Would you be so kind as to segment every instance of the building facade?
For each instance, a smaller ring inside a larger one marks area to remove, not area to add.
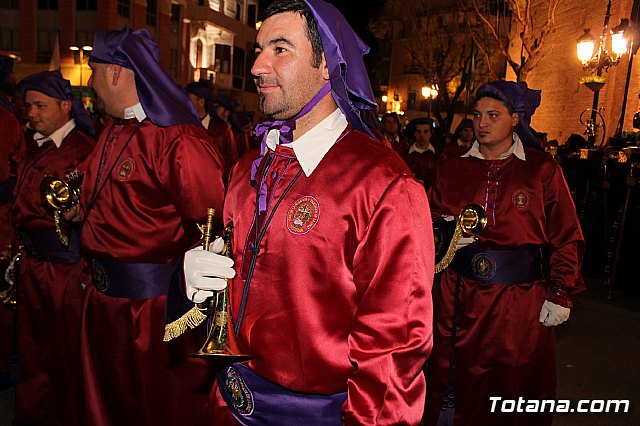
[[[252,55],[258,17],[258,0],[0,0],[0,52],[17,58],[14,68],[16,81],[38,71],[59,68],[65,78],[69,79],[74,87],[84,88],[83,95],[87,93],[86,86],[91,73],[87,63],[95,29],[121,29],[125,24],[135,29],[146,28],[158,42],[163,67],[180,86],[202,78],[212,80],[217,94],[225,94],[234,97],[245,111],[257,111],[257,94],[250,73],[250,59]]]

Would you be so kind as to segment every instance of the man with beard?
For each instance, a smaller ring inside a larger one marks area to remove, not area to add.
[[[424,189],[394,152],[373,137],[361,114],[376,107],[362,58],[368,50],[336,8],[321,0],[280,0],[269,5],[256,40],[256,60],[252,70],[260,96],[260,109],[269,121],[259,124],[256,131],[263,143],[259,159],[244,157],[232,171],[223,217],[234,224],[233,261],[211,252],[191,250],[184,259],[187,297],[198,303],[227,285],[223,278],[237,277],[230,285],[233,324],[240,343],[252,358],[246,363],[236,363],[221,370],[213,394],[214,424],[267,424],[290,425],[317,424],[419,424],[423,413],[425,382],[422,368],[431,348],[431,294],[434,252],[429,209]]]

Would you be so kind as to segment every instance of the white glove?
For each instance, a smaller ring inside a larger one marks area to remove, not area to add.
[[[201,303],[207,298],[213,296],[213,292],[223,290],[227,287],[227,279],[235,277],[235,270],[233,269],[234,261],[228,257],[217,254],[221,252],[224,245],[222,238],[218,237],[210,247],[210,251],[206,251],[200,246],[190,250],[185,254],[184,263],[184,269],[186,292],[187,297],[195,303]]]
[[[471,237],[463,237],[458,240],[456,246],[456,250],[459,250],[476,241],[478,239],[477,238],[473,236]],[[455,217],[451,215],[445,215],[442,217],[445,221],[449,222],[455,220]]]
[[[549,327],[558,325],[562,323],[568,319],[570,314],[570,309],[551,302],[547,300],[545,300],[540,313],[539,320],[543,325]]]

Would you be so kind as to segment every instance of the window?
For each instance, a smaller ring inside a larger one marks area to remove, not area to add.
[[[58,1],[56,0],[38,0],[38,9],[43,10],[57,10],[58,8]]]
[[[118,0],[117,3],[117,12],[118,16],[124,17],[128,18],[130,16],[131,0]]]
[[[78,10],[89,11],[93,11],[97,10],[97,0],[76,0],[76,9]]]
[[[55,41],[56,32],[42,31],[38,31],[38,40],[37,57],[36,59],[37,63],[46,63],[50,61],[53,50],[53,46]]]
[[[178,50],[174,48],[171,48],[169,54],[170,52],[169,72],[170,76],[175,79],[178,77]]]
[[[11,51],[20,51],[19,38],[19,30],[8,30],[2,29],[0,32],[0,50]]]
[[[410,91],[408,92],[407,109],[410,110],[415,110],[416,108],[416,97],[417,99],[416,92],[414,91]]]
[[[215,44],[215,57],[216,71],[227,74],[230,73],[231,50],[231,46],[225,45]]]
[[[234,89],[243,89],[243,82],[245,63],[245,52],[242,48],[234,47],[233,66],[233,72],[232,85]]]
[[[172,24],[174,25],[178,25],[180,24],[181,10],[181,5],[179,4],[171,4],[171,15],[170,19]]]
[[[242,21],[243,19],[243,15],[244,3],[240,1],[237,1],[236,4],[236,8],[235,19],[239,21]]]
[[[146,21],[147,25],[156,26],[157,14],[157,0],[147,0],[146,19]]]
[[[257,8],[255,4],[250,4],[248,5],[247,16],[247,25],[252,28],[255,28],[257,11]]]
[[[0,8],[11,9],[19,9],[19,0],[0,0]]]

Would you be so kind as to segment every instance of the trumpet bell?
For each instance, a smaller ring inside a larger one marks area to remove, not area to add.
[[[483,206],[473,203],[465,206],[458,217],[459,224],[463,233],[468,236],[476,236],[482,232],[487,223],[487,216]]]
[[[80,193],[79,188],[74,188],[60,178],[48,176],[42,180],[40,187],[41,198],[46,201],[53,209],[60,211],[64,211],[68,210],[76,204],[78,197]]]

